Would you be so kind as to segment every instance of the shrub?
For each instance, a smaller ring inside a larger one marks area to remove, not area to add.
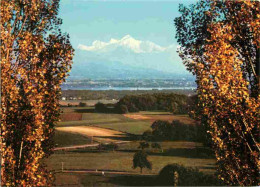
[[[128,109],[129,108],[125,105],[120,105],[116,107],[116,112],[121,114],[125,114],[129,112]]]
[[[160,140],[169,140],[173,137],[172,130],[172,126],[170,122],[161,120],[158,120],[154,122],[151,126],[152,130],[153,138]]]
[[[108,111],[108,109],[105,104],[104,104],[100,102],[99,101],[96,105],[95,103],[95,111],[98,112],[104,113]]]
[[[114,151],[118,149],[118,145],[114,143],[110,142],[112,143],[106,144],[102,143],[98,145],[97,149],[98,147],[98,150],[113,150]]]
[[[79,105],[79,107],[86,107],[88,105],[86,103],[80,102]]]
[[[165,166],[160,172],[158,176],[158,185],[162,185],[171,186],[177,183],[180,186],[218,186],[223,185],[220,180],[216,178],[216,175],[208,175],[201,172],[199,172],[197,168],[185,167],[181,165],[177,164],[170,164],[166,166]],[[177,172],[178,174],[178,181],[174,181],[174,173]]]
[[[152,139],[152,131],[150,130],[145,131],[142,135],[142,139],[147,141]]]
[[[155,142],[154,141],[151,145],[152,148],[157,149],[161,149],[161,145],[159,143]]]
[[[142,150],[146,148],[150,148],[148,147],[150,146],[148,142],[140,142],[140,144],[138,148],[141,148]]]
[[[112,142],[106,145],[106,146],[108,150],[113,150],[114,151],[118,149],[118,144]]]

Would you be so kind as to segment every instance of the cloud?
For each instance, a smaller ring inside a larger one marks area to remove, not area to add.
[[[122,38],[117,40],[118,39],[110,38],[112,39],[108,42],[105,42],[97,40],[92,43],[93,44],[89,46],[81,44],[78,45],[78,49],[93,52],[99,52],[103,53],[115,50],[118,48],[123,48],[131,51],[135,53],[158,53],[163,52],[172,47],[173,46],[163,47],[154,43],[150,41],[143,41],[135,39],[129,35],[127,35]]]

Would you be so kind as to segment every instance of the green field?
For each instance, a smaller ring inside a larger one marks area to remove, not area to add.
[[[49,158],[48,163],[48,167],[52,170],[57,171],[61,171],[61,162],[63,162],[65,170],[73,170],[77,169],[84,170],[88,169],[102,171],[113,170],[134,173],[139,176],[139,169],[132,169],[132,161],[134,152],[138,150],[138,142],[130,142],[132,143],[124,144],[120,145],[118,150],[114,152],[112,151],[99,151],[93,148],[91,149],[78,150],[65,152],[60,152],[56,153]],[[163,151],[159,150],[155,150],[151,148],[147,150],[149,155],[148,159],[152,162],[153,167],[152,170],[144,169],[143,174],[157,174],[162,168],[168,164],[175,163],[183,164],[185,166],[197,167],[201,171],[212,175],[215,171],[215,160],[211,154],[207,154],[208,150],[198,143],[190,142],[161,142]],[[83,173],[80,177],[80,180],[96,182],[98,182],[93,179],[93,175],[85,175],[85,179],[82,178]],[[68,175],[73,178],[74,175]]]
[[[136,122],[127,122],[111,123],[97,124],[94,126],[105,128],[111,129],[119,131],[128,133],[137,135],[141,135],[144,131],[151,129],[150,126],[152,125],[148,122],[140,121]]]
[[[55,146],[60,147],[70,146],[75,145],[81,145],[91,143],[91,140],[87,137],[79,134],[73,133],[64,132],[60,131],[55,131],[54,142],[55,142]]]
[[[52,155],[48,163],[51,168],[58,171],[61,167],[61,162],[65,162],[64,167],[66,169],[87,169],[110,170],[114,170],[134,172],[139,172],[139,170],[132,170],[132,159],[134,152],[138,151],[139,141],[134,141],[129,143],[119,145],[119,149],[115,151],[100,151],[95,148],[91,148],[85,149],[62,152]],[[156,174],[166,165],[170,163],[179,163],[188,166],[197,167],[203,171],[210,173],[214,173],[214,167],[209,167],[215,164],[215,160],[212,156],[208,149],[202,146],[201,143],[189,142],[161,142],[162,150],[158,150],[151,148],[146,149],[153,164],[153,170],[145,170],[144,173],[151,173]],[[204,150],[204,153],[200,152]]]
[[[165,120],[169,120],[174,117],[174,119],[179,120],[185,123],[190,124],[194,122],[187,116],[189,115],[175,115],[173,116],[170,112],[156,111],[142,111],[138,113],[138,114],[146,116],[152,119],[150,120],[145,120],[141,119],[137,120],[126,117],[124,115],[120,114],[93,113],[94,109],[93,107],[66,107],[68,108],[63,108],[64,113],[68,115],[69,115],[70,112],[77,112],[82,113],[82,120],[80,121],[67,121],[59,122],[58,125],[59,127],[72,126],[94,126],[111,129],[132,134],[141,135],[144,131],[149,130],[153,120],[160,119]],[[93,112],[88,112],[91,111]]]
[[[150,129],[151,123],[150,121],[138,120],[134,120],[130,118],[128,118],[120,114],[115,114],[95,113],[83,113],[81,121],[66,121],[60,122],[58,123],[58,127],[79,126],[94,126],[111,129],[127,133],[140,135],[141,134],[145,131]],[[65,110],[67,115],[69,115],[69,111],[74,112],[78,110],[84,111],[84,108],[80,107],[79,106],[79,110],[76,106],[75,108],[70,108]],[[89,106],[85,108],[89,109]]]
[[[78,121],[67,121],[59,122],[58,127],[81,126],[93,126],[120,131],[128,134],[128,143],[120,144],[118,150],[114,151],[101,151],[94,147],[91,148],[79,149],[68,151],[57,151],[50,157],[46,161],[47,166],[56,173],[56,185],[64,185],[102,185],[111,186],[121,184],[128,185],[119,181],[129,180],[130,183],[133,179],[128,177],[127,179],[122,176],[117,176],[111,175],[101,176],[97,174],[89,174],[83,173],[79,174],[73,173],[61,173],[61,164],[63,161],[64,169],[73,170],[77,169],[84,170],[112,170],[132,173],[136,175],[134,180],[139,181],[134,185],[141,185],[144,175],[139,174],[139,169],[132,169],[132,161],[134,153],[138,150],[139,141],[136,135],[140,135],[145,131],[149,129],[152,123],[151,119],[147,120],[141,119],[133,119],[120,114],[116,114],[94,113],[93,107],[68,107],[63,109],[63,113],[68,114],[75,112],[82,113],[82,120]],[[160,142],[162,149],[156,150],[152,148],[148,148],[147,151],[149,156],[148,158],[152,163],[153,167],[152,170],[148,170],[144,169],[144,174],[151,174],[156,175],[162,168],[168,164],[175,163],[183,164],[185,166],[197,167],[201,171],[212,175],[216,170],[215,165],[216,161],[211,151],[200,143],[192,142],[176,142],[168,141],[166,142]],[[90,143],[90,138],[80,134],[75,134],[66,132],[56,131],[55,142],[58,147],[85,144]],[[166,119],[174,117],[181,120],[183,119],[187,121],[187,123],[192,123],[192,120],[186,115],[171,116],[173,115],[168,112],[156,111],[151,112],[147,111],[141,111],[138,115],[148,116],[154,120],[158,118]]]
[[[81,152],[75,153],[71,152],[67,152],[64,154],[54,154],[50,159],[48,166],[52,169],[57,170],[61,170],[61,162],[64,162],[64,169],[84,169],[113,170],[133,172],[140,173],[139,169],[132,169],[132,162],[134,150],[128,152],[119,151],[113,152],[99,152],[95,153],[89,152]],[[214,167],[212,165],[216,164],[214,159],[196,158],[185,157],[185,155],[175,156],[166,156],[165,157],[163,153],[159,154],[151,155],[147,158],[152,162],[153,166],[153,170],[144,170],[144,174],[148,173],[157,174],[162,168],[168,164],[175,163],[183,164],[184,166],[188,166],[197,167],[203,171],[207,173],[214,173]]]

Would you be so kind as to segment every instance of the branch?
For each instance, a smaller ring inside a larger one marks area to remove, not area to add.
[[[21,163],[21,159],[23,146],[23,140],[21,143],[20,149],[19,158],[18,169],[20,167]]]
[[[18,38],[21,33],[24,27],[26,21],[28,17],[28,13],[26,13],[25,18],[22,24],[21,28],[19,32],[14,38],[12,43],[16,40],[17,36]]]

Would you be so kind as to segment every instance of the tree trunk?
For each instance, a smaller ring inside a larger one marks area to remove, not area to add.
[[[142,167],[140,167],[140,171],[142,175]]]
[[[21,160],[23,147],[23,142],[22,140],[20,147],[19,159],[18,168],[19,168],[21,164]]]
[[[257,79],[258,83],[258,94],[260,90],[260,49],[259,47],[256,51],[256,72],[257,78],[258,80]]]

